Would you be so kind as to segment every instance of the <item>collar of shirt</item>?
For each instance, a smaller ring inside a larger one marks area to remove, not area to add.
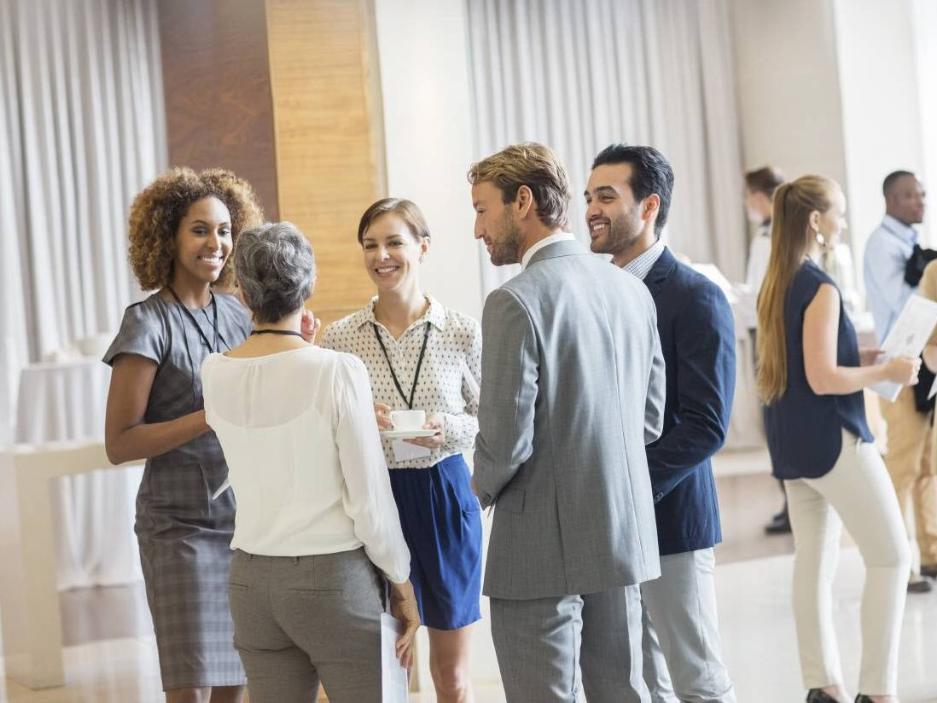
[[[405,334],[415,327],[424,325],[427,321],[440,330],[444,329],[446,318],[446,313],[445,309],[436,299],[429,295],[425,295],[430,307],[419,319],[412,323],[404,333]],[[383,326],[376,319],[374,313],[374,307],[378,299],[376,295],[370,301],[368,305],[355,313],[354,327],[357,329],[366,324],[377,324]]]
[[[624,266],[625,270],[642,280],[644,280],[665,250],[665,243],[659,238],[651,247],[636,258]]]
[[[893,217],[886,214],[883,219],[882,223],[882,227],[893,234],[899,237],[907,243],[912,245],[918,243],[918,232],[914,227],[905,224]]]
[[[548,236],[531,246],[523,255],[521,263],[522,269],[526,269],[531,259],[536,252],[549,245],[557,242],[575,240],[575,236],[570,233],[561,231]]]

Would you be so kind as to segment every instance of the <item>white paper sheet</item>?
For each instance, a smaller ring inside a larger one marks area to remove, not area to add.
[[[382,703],[408,703],[408,679],[406,669],[402,667],[396,656],[395,644],[402,626],[394,617],[387,613],[381,613],[381,620],[382,684]]]
[[[431,454],[430,450],[424,447],[407,442],[399,439],[392,440],[392,448],[396,461],[406,461],[425,457]]]
[[[919,357],[937,324],[937,303],[917,295],[911,295],[882,345],[883,360],[899,356]],[[873,391],[891,401],[896,399],[901,389],[901,385],[890,382],[883,382],[870,387]]]

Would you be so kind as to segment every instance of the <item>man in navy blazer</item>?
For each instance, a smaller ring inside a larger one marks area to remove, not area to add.
[[[593,252],[611,254],[613,264],[644,280],[656,304],[658,329],[666,366],[666,399],[663,434],[646,449],[655,503],[662,572],[660,579],[643,583],[645,675],[654,703],[672,701],[674,691],[680,701],[692,703],[735,703],[735,693],[722,659],[715,598],[713,546],[721,541],[719,508],[710,458],[722,447],[727,430],[735,382],[734,324],[731,309],[722,291],[711,281],[677,259],[659,238],[668,214],[673,184],[672,167],[658,151],[648,146],[609,145],[594,160],[585,195],[588,206],[586,215]]]

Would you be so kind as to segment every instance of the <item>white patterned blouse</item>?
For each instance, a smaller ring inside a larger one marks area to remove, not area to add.
[[[428,417],[436,414],[445,420],[445,443],[425,456],[398,461],[391,439],[382,438],[387,464],[390,469],[429,468],[447,457],[472,449],[478,429],[477,417],[481,367],[481,331],[479,323],[472,318],[446,308],[428,295],[429,309],[396,340],[375,318],[373,310],[376,297],[364,308],[332,324],[325,330],[321,343],[323,347],[356,355],[365,363],[370,379],[375,403],[385,403],[395,410],[407,410],[407,402],[393,381],[394,373],[407,400],[413,392],[412,408],[425,410]],[[424,357],[414,388],[414,379],[425,337],[426,345]]]

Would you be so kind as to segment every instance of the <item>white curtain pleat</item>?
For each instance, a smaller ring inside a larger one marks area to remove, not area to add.
[[[29,359],[28,337],[23,333],[26,326],[26,293],[22,274],[26,260],[25,254],[20,245],[20,234],[25,228],[23,210],[16,205],[23,201],[23,183],[21,170],[15,166],[22,161],[21,140],[19,134],[20,119],[19,100],[7,98],[17,92],[17,80],[14,64],[13,36],[16,32],[11,5],[4,0],[0,4],[0,94],[3,98],[0,102],[0,331],[0,424],[0,446],[8,444],[12,441],[12,404],[16,391],[19,370]]]
[[[561,0],[469,0],[466,5],[469,24],[476,156],[481,158],[511,143],[530,140],[546,143],[556,151],[569,171],[573,195],[569,215],[571,231],[585,234],[583,192],[590,164],[597,152],[612,142],[654,145],[661,150],[674,166],[676,184],[666,237],[673,248],[697,262],[716,262],[730,278],[742,278],[747,238],[741,198],[742,166],[729,15],[726,0],[587,0],[572,3]],[[480,262],[485,293],[517,273],[518,266],[494,268],[482,252]]]
[[[126,219],[132,197],[165,166],[167,160],[156,4],[145,0],[0,0],[0,211],[3,240],[0,267],[0,356],[4,373],[0,393],[0,442],[11,438],[16,379],[22,366],[79,338],[116,330],[124,307],[140,295],[127,264]]]

